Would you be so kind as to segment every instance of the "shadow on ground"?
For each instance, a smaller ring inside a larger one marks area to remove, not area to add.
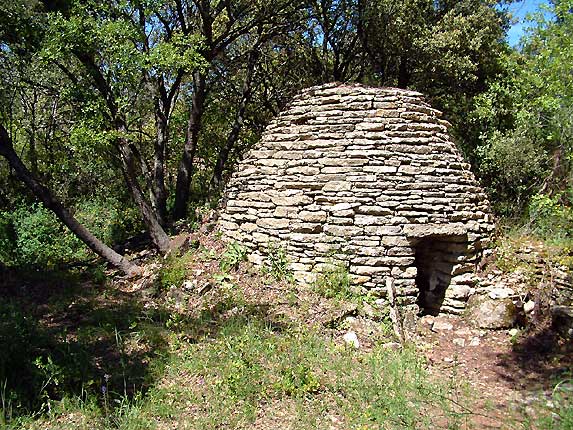
[[[573,378],[573,343],[562,338],[552,330],[550,324],[546,322],[517,338],[510,352],[498,355],[498,364],[502,370],[499,375],[516,386],[529,391],[540,390],[550,390],[560,381]]]
[[[281,324],[269,322],[267,306],[237,304],[230,298],[216,303],[191,317],[187,314],[174,312],[164,301],[156,297],[126,292],[73,275],[12,274],[0,281],[0,388],[8,406],[4,411],[5,415],[13,416],[37,412],[45,409],[48,399],[56,400],[66,397],[96,397],[100,404],[111,400],[129,398],[146,392],[162,374],[163,369],[170,356],[169,336],[179,333],[185,341],[192,343],[206,337],[216,337],[225,326],[245,324],[252,318],[263,318],[274,330],[282,330]]]

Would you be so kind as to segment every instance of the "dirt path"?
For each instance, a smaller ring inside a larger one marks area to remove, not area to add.
[[[417,340],[429,361],[431,373],[440,377],[450,377],[467,382],[475,399],[471,409],[474,415],[473,424],[476,428],[490,429],[507,428],[508,417],[518,425],[529,416],[535,414],[534,404],[541,402],[550,403],[552,390],[559,381],[571,376],[573,368],[572,346],[559,339],[547,328],[528,333],[520,332],[514,335],[507,330],[480,330],[470,327],[461,317],[425,317],[420,323],[420,328]]]

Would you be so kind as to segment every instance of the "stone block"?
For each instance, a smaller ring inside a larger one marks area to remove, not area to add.
[[[326,192],[330,192],[347,191],[351,190],[352,186],[353,185],[349,182],[345,181],[329,181],[323,186],[322,190]]]

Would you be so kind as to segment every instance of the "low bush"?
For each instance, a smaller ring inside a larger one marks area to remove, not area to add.
[[[227,273],[231,270],[236,270],[241,262],[246,260],[247,255],[246,250],[243,246],[236,242],[232,242],[228,244],[226,251],[223,254],[220,263],[220,268],[223,272]]]
[[[271,276],[276,281],[286,280],[290,282],[293,278],[292,272],[289,268],[289,260],[283,247],[270,242],[268,246],[266,264],[264,267],[264,272]]]
[[[316,284],[316,288],[317,292],[327,298],[350,299],[353,295],[351,288],[352,284],[352,280],[346,266],[340,263],[331,263],[326,268],[318,277]]]
[[[569,194],[561,193],[551,196],[544,194],[537,194],[531,200],[529,207],[529,215],[530,221],[533,231],[543,239],[553,241],[566,241],[573,240],[573,194],[570,190]]]
[[[44,270],[53,270],[70,263],[89,261],[93,256],[92,252],[65,226],[57,218],[52,212],[38,203],[28,204],[21,202],[11,211],[0,211],[0,264],[9,267],[31,267]],[[79,203],[74,216],[96,236],[109,245],[121,242],[142,228],[136,210],[112,199],[94,200]]]

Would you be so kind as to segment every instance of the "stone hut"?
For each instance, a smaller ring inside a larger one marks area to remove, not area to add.
[[[268,127],[258,145],[240,162],[227,187],[219,226],[225,240],[236,240],[248,248],[251,262],[264,265],[269,248],[283,247],[297,282],[311,283],[321,271],[333,264],[344,264],[356,285],[384,299],[387,277],[393,277],[399,303],[413,311],[421,310],[427,313],[461,312],[473,290],[473,271],[490,242],[489,235],[494,227],[487,198],[448,133],[449,124],[441,118],[441,113],[428,105],[420,93],[394,88],[376,88],[359,85],[328,84],[304,90]]]

